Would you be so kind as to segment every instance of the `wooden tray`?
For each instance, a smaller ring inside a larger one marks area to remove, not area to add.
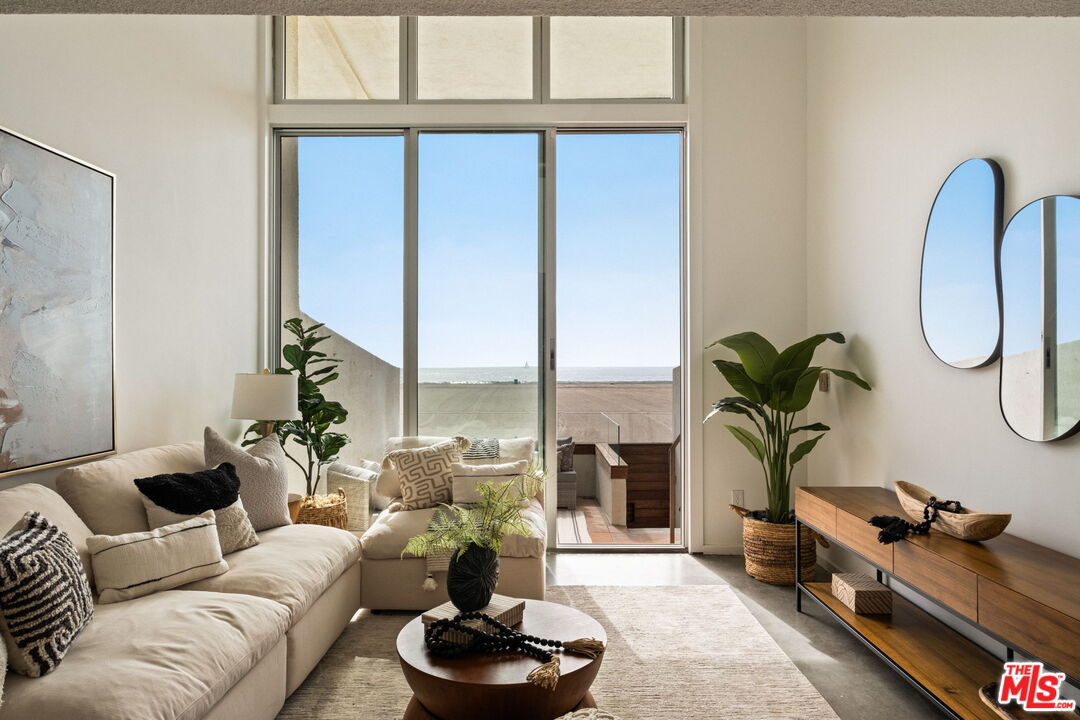
[[[951,536],[965,541],[979,541],[988,540],[1002,534],[1011,520],[1011,514],[978,512],[964,507],[960,513],[941,510],[931,527]],[[924,518],[923,514],[927,501],[934,494],[915,484],[902,481],[895,481],[895,489],[898,500],[905,513],[916,523],[923,522]]]

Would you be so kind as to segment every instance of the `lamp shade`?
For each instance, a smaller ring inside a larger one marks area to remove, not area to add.
[[[235,379],[231,417],[235,419],[246,419],[264,421],[293,420],[301,417],[298,408],[298,393],[297,376],[289,374],[271,374],[237,373]]]

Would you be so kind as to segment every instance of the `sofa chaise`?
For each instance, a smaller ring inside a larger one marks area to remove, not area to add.
[[[366,608],[380,610],[426,610],[448,601],[443,574],[434,590],[423,589],[428,567],[425,559],[401,555],[410,537],[426,532],[435,509],[395,510],[392,505],[383,511],[362,536],[362,605]],[[513,597],[543,600],[545,592],[546,521],[542,490],[522,512],[531,529],[529,536],[509,536],[505,538],[500,558],[500,573],[496,592]],[[500,456],[489,460],[465,460],[470,464],[491,464],[533,459],[536,441],[526,438],[500,441]],[[392,437],[386,444],[385,453],[400,449],[423,447],[450,440],[444,437]],[[378,493],[390,498],[401,495],[379,478]]]

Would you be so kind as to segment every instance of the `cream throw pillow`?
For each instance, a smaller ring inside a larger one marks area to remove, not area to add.
[[[452,464],[453,480],[452,499],[455,504],[467,504],[479,502],[482,497],[476,488],[478,484],[488,482],[497,488],[508,482],[516,482],[518,492],[525,491],[522,476],[527,470],[529,462],[525,459],[514,462],[486,465],[476,465],[457,463]],[[528,505],[527,498],[522,504]]]
[[[214,511],[208,511],[190,519],[148,531],[113,536],[95,535],[88,538],[87,543],[102,604],[123,601],[169,589],[226,572],[229,568],[223,559],[217,533]]]
[[[234,445],[211,428],[207,426],[204,431],[204,456],[207,467],[217,467],[226,462],[233,465],[240,480],[239,496],[256,532],[291,524],[288,508],[288,460],[277,436],[272,434],[246,449]],[[219,532],[223,521],[219,516]]]
[[[452,464],[461,462],[463,451],[469,447],[469,440],[463,437],[455,437],[450,440],[422,448],[396,450],[388,454],[383,462],[383,467],[395,470],[400,480],[401,510],[413,510],[434,507],[441,503],[449,503],[452,499],[453,473]]]

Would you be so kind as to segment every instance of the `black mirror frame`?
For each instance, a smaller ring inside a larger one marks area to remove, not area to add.
[[[1004,206],[1004,176],[1000,164],[991,158],[970,158],[955,166],[938,189],[927,218],[920,261],[919,288],[919,310],[920,328],[925,343],[935,358],[951,368],[963,370],[977,369],[989,366],[1001,357],[1003,341],[1003,302],[1000,251],[1005,226],[1003,222]],[[994,279],[997,300],[998,322],[997,340],[994,348],[986,358],[978,364],[967,367],[960,367],[952,364],[940,357],[929,342],[923,320],[923,283],[927,241],[933,215],[942,191],[959,168],[974,160],[983,161],[990,169],[994,179],[995,192],[994,203],[994,237],[993,241]]]
[[[1080,430],[1080,420],[1063,433],[1053,438],[1031,438],[1020,433],[1010,422],[1005,410],[1003,400],[1003,391],[1005,364],[1003,356],[998,375],[998,405],[1003,420],[1008,428],[1018,437],[1026,441],[1036,443],[1045,443],[1061,441],[1076,435]],[[1058,195],[1044,196],[1030,202],[1026,203],[1011,216],[999,239],[996,256],[997,260],[998,278],[999,312],[1002,328],[1002,332],[999,338],[999,351],[1003,344],[1004,313],[1005,313],[1001,267],[1001,249],[1008,226],[1016,216],[1029,207],[1036,204],[1052,198],[1068,198],[1080,200],[1080,195]]]

